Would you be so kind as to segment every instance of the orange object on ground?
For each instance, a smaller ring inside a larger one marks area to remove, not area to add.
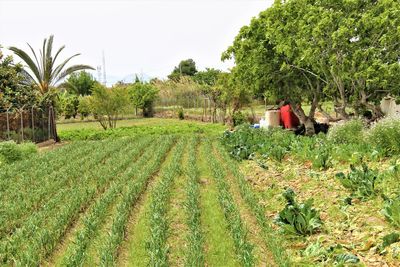
[[[285,129],[294,129],[298,127],[300,123],[298,118],[293,112],[291,109],[290,105],[285,105],[280,108],[280,114],[282,123]]]

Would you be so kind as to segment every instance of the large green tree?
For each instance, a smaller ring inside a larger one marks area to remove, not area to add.
[[[290,101],[295,112],[306,126],[308,134],[312,134],[313,130],[312,123],[315,110],[321,100],[328,98],[334,101],[337,112],[344,118],[348,117],[346,109],[351,104],[356,111],[361,107],[369,109],[378,117],[380,111],[375,103],[383,93],[387,93],[398,86],[398,80],[400,34],[399,2],[395,0],[370,1],[358,0],[351,1],[343,0],[289,0],[287,1],[275,1],[274,5],[252,20],[251,24],[242,28],[231,47],[224,53],[223,59],[234,57],[236,64],[236,75],[239,80],[252,87],[255,93],[272,92]],[[306,115],[299,105],[304,100],[312,103],[310,113]]]
[[[86,65],[74,65],[66,67],[70,60],[81,54],[72,55],[63,61],[58,65],[55,64],[60,54],[65,47],[63,46],[57,50],[57,51],[53,56],[53,34],[48,39],[44,39],[42,48],[37,55],[32,46],[28,44],[33,57],[23,50],[15,47],[8,48],[24,61],[28,68],[26,74],[42,95],[43,99],[47,99],[51,111],[53,110],[54,102],[54,96],[51,89],[69,75],[76,71],[87,69],[94,69],[93,67]],[[53,111],[51,118],[54,139],[59,142],[56,128],[55,115]]]

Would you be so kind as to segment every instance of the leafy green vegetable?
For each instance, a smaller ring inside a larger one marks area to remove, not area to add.
[[[386,219],[392,224],[397,227],[400,227],[400,195],[395,198],[391,199],[383,194],[384,204],[382,211],[382,212]]]
[[[312,207],[313,199],[309,199],[304,203],[297,203],[294,198],[295,194],[292,189],[288,188],[283,194],[287,202],[285,207],[277,216],[275,220],[277,224],[281,226],[284,230],[290,233],[302,235],[308,235],[312,234],[321,228],[322,224],[322,221],[317,210]]]
[[[357,263],[361,260],[358,257],[350,253],[344,253],[342,254],[338,254],[336,257],[336,258],[335,262],[339,265],[346,264]]]
[[[354,165],[350,165],[350,172],[346,175],[342,172],[336,174],[336,176],[340,181],[344,187],[352,191],[352,195],[361,199],[365,199],[376,194],[376,190],[375,185],[378,175],[376,171],[369,169],[367,165],[363,163],[360,169],[356,168]]]

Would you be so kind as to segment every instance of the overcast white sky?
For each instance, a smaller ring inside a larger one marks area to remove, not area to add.
[[[121,79],[130,73],[142,73],[155,77],[166,77],[182,59],[193,58],[197,64],[198,68],[212,67],[226,70],[233,63],[221,63],[220,58],[221,54],[231,43],[241,27],[249,23],[252,17],[256,16],[272,4],[273,0],[159,0],[127,0],[123,1],[99,0],[68,1],[52,0],[42,1],[0,0],[0,43],[3,47],[14,46],[27,49],[26,41],[36,48],[41,47],[43,39],[51,34],[55,35],[54,47],[58,48],[65,43],[64,57],[78,52],[83,54],[72,62],[88,64],[94,67],[101,64],[103,49],[105,53],[108,80]]]

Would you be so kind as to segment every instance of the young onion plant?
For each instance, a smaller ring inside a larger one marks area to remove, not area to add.
[[[238,184],[240,193],[242,197],[245,201],[247,205],[251,210],[253,214],[256,218],[259,226],[261,227],[265,243],[268,247],[274,258],[275,263],[279,266],[286,267],[291,266],[289,258],[286,252],[283,248],[280,238],[276,234],[275,235],[270,223],[267,220],[265,214],[265,209],[260,203],[260,201],[249,185],[242,173],[240,172],[236,161],[232,160],[232,159],[225,151],[223,147],[219,145],[217,148],[220,153],[225,163],[225,166],[230,170],[234,177],[237,184]]]
[[[143,138],[132,151],[126,155],[134,162],[125,172],[117,177],[112,183],[110,187],[89,210],[83,220],[83,227],[76,233],[74,242],[67,252],[63,260],[63,265],[68,266],[78,266],[82,265],[85,259],[87,249],[91,241],[96,235],[96,233],[101,225],[107,217],[106,212],[115,201],[123,190],[125,185],[146,163],[152,156],[153,149],[159,144],[159,140],[154,141],[153,139],[147,138]],[[146,147],[148,148],[144,154],[140,152]],[[138,160],[136,160],[140,154],[141,156]],[[153,141],[152,145],[149,143]]]
[[[118,204],[116,214],[109,234],[104,242],[101,250],[100,261],[100,266],[111,266],[116,264],[117,250],[124,237],[129,217],[132,208],[146,188],[149,180],[158,170],[175,140],[175,137],[169,136],[156,148],[156,151],[152,151],[153,157],[149,160],[147,165],[138,173],[136,175],[135,179],[131,179],[126,185],[126,189],[122,197],[122,201]]]
[[[188,151],[188,159],[186,172],[188,178],[186,188],[187,201],[186,202],[187,226],[188,224],[189,231],[187,239],[188,241],[188,245],[185,262],[185,266],[204,266],[204,253],[203,249],[204,243],[204,239],[203,234],[201,230],[201,213],[199,199],[200,199],[199,178],[199,172],[196,165],[196,154],[199,141],[198,138],[193,138],[190,143]]]
[[[114,143],[102,149],[96,150],[91,158],[80,166],[74,166],[67,175],[71,178],[74,177],[80,177],[76,183],[80,183],[82,186],[73,186],[59,190],[40,212],[36,213],[27,220],[24,224],[5,244],[1,244],[0,249],[0,257],[7,263],[18,265],[39,265],[42,259],[51,253],[71,223],[75,220],[79,213],[87,208],[96,195],[105,190],[114,177],[124,170],[131,162],[124,152],[133,148],[134,144],[126,146],[126,140]],[[60,207],[59,203],[64,203]]]
[[[150,258],[149,266],[168,266],[168,251],[167,236],[169,224],[167,217],[167,213],[170,197],[172,184],[175,177],[180,175],[181,169],[182,156],[185,145],[184,139],[180,139],[175,148],[172,155],[172,159],[168,166],[164,170],[161,175],[161,180],[154,189],[154,190],[151,196],[150,213],[150,239],[147,244],[147,247]]]

